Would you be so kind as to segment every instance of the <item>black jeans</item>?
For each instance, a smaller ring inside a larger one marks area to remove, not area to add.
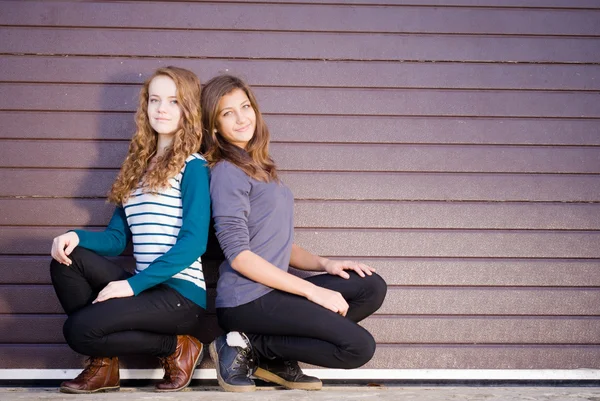
[[[218,308],[217,313],[220,326],[227,331],[240,331],[248,335],[253,347],[260,357],[271,359],[279,358],[304,362],[325,367],[350,369],[361,366],[371,359],[375,350],[375,342],[371,334],[356,323],[373,313],[380,307],[385,297],[387,286],[384,280],[377,274],[362,278],[352,271],[348,280],[327,274],[310,277],[307,280],[319,286],[340,292],[349,304],[349,308],[346,318],[302,297],[277,290],[271,292],[249,303],[230,308]]]
[[[63,327],[64,338],[74,351],[88,356],[107,357],[134,354],[145,354],[162,357],[172,354],[175,350],[178,334],[191,334],[200,330],[205,310],[181,295],[175,290],[163,284],[151,288],[135,296],[124,298],[116,298],[95,304],[91,303],[97,295],[110,281],[129,279],[131,275],[109,260],[85,248],[78,247],[69,255],[73,262],[71,266],[63,265],[53,259],[51,263],[51,276],[53,285],[59,300],[68,317]]]

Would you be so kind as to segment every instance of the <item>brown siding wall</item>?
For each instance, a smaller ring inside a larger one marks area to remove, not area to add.
[[[313,252],[332,257],[363,259],[375,266],[389,284],[389,295],[379,313],[363,322],[380,344],[368,368],[485,368],[534,369],[600,368],[600,5],[594,0],[310,1],[138,2],[1,1],[0,5],[0,319],[0,368],[78,368],[82,359],[65,345],[61,330],[64,317],[51,286],[47,268],[51,238],[71,227],[102,228],[113,210],[103,200],[127,149],[140,83],[157,67],[173,64],[194,70],[204,81],[221,71],[240,74],[254,86],[273,135],[272,153],[296,197],[296,241]],[[202,340],[209,341],[218,330],[214,319]],[[212,263],[206,269],[213,286],[217,276]],[[127,366],[146,366],[143,361],[131,360]],[[116,259],[131,266],[129,256]]]

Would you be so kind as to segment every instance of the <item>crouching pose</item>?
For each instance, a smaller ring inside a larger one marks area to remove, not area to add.
[[[158,391],[177,391],[187,386],[203,354],[203,346],[192,334],[202,330],[206,304],[206,290],[200,256],[205,252],[210,217],[209,171],[205,161],[197,152],[201,143],[200,82],[192,72],[174,67],[158,69],[142,88],[136,116],[136,132],[130,144],[128,153],[109,195],[109,200],[117,205],[107,229],[100,232],[74,230],[53,239],[52,250],[51,277],[58,298],[68,317],[63,328],[65,338],[70,347],[77,352],[89,356],[88,365],[75,379],[61,383],[60,391],[70,393],[86,393],[120,389],[118,355],[144,354],[158,357],[165,372],[163,380],[156,386]],[[103,256],[115,256],[122,253],[129,241],[133,242],[133,251],[136,262],[135,274],[130,274]]]
[[[216,304],[219,324],[228,334],[218,337],[210,346],[210,354],[216,365],[219,384],[227,391],[252,391],[256,387],[250,375],[292,389],[317,390],[323,386],[318,378],[304,375],[298,365],[298,361],[330,368],[350,369],[360,367],[371,359],[375,350],[375,342],[371,334],[357,323],[376,311],[383,302],[387,287],[383,279],[369,266],[356,262],[331,260],[313,255],[293,243],[293,195],[278,177],[275,165],[268,153],[269,134],[251,89],[237,77],[224,75],[211,79],[203,89],[202,103],[205,155],[211,167],[211,196],[216,234],[226,259],[220,267]],[[303,279],[288,273],[289,265],[299,269],[328,273]]]

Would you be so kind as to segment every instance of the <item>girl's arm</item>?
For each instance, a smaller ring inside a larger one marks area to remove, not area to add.
[[[106,229],[98,232],[83,230],[73,230],[54,238],[51,253],[52,257],[61,263],[68,265],[72,263],[68,257],[76,246],[80,246],[88,249],[105,256],[116,256],[121,254],[124,250],[131,237],[131,232],[129,229],[124,211],[122,207],[117,207]]]
[[[224,254],[233,269],[253,281],[275,289],[302,296],[326,308],[343,315],[347,312],[348,305],[340,293],[319,287],[309,282],[280,269],[250,250],[250,238],[248,226],[248,217],[250,213],[250,203],[249,196],[252,186],[250,179],[242,170],[227,162],[219,162],[212,170],[210,186],[216,234]]]
[[[349,307],[342,295],[338,292],[317,286],[306,280],[300,278],[278,268],[267,261],[258,255],[248,250],[244,250],[235,257],[231,263],[232,268],[241,274],[254,281],[275,289],[301,296],[334,312],[345,316]]]
[[[360,277],[365,277],[365,274],[370,275],[375,271],[375,269],[365,264],[348,260],[342,261],[336,260],[332,260],[312,254],[299,246],[293,243],[290,261],[290,265],[300,270],[313,271],[324,271],[333,275],[338,275],[347,280],[350,276],[345,270],[354,270]]]

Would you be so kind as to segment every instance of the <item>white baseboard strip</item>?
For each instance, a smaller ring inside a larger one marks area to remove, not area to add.
[[[517,369],[513,370],[507,369],[360,369],[352,370],[330,369],[304,369],[305,373],[316,376],[325,380],[458,380],[462,381],[467,380],[490,381],[504,380],[519,381],[572,380],[600,380],[600,369],[535,369],[527,370]],[[79,374],[81,370],[73,369],[0,369],[0,380],[58,380],[71,379]],[[120,369],[120,379],[160,379],[164,376],[162,369]],[[215,369],[197,369],[194,374],[194,379],[216,379]]]

